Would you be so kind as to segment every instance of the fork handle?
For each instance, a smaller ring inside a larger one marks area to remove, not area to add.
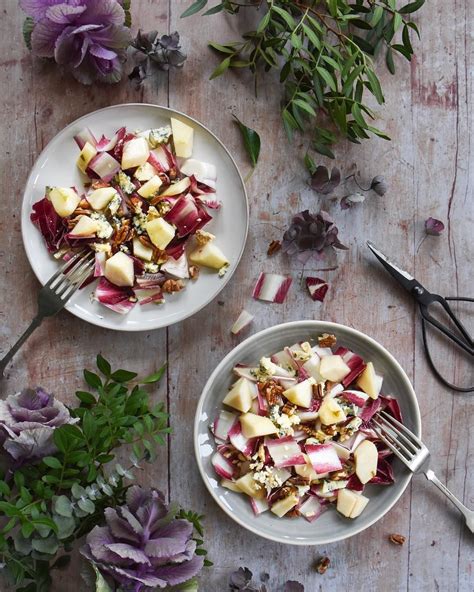
[[[437,488],[444,493],[444,494],[458,509],[462,513],[465,518],[467,526],[471,532],[474,532],[474,511],[470,510],[447,488],[436,476],[432,470],[428,470],[424,472],[426,478],[436,485]]]
[[[33,332],[37,328],[41,325],[44,317],[39,315],[37,315],[33,320],[29,326],[17,341],[11,348],[7,354],[0,361],[0,377],[2,377],[4,373],[6,367],[13,357],[23,344]]]

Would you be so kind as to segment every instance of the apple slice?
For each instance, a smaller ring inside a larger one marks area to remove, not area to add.
[[[150,198],[154,196],[158,191],[162,183],[161,178],[157,175],[155,175],[145,183],[138,189],[137,193],[141,196],[145,198]]]
[[[239,490],[253,498],[258,499],[265,497],[265,490],[263,486],[259,483],[254,480],[252,471],[241,477],[235,481],[235,483],[239,489]]]
[[[283,392],[283,396],[291,402],[296,405],[300,407],[308,408],[311,406],[313,394],[313,385],[317,383],[314,378],[311,377],[291,387]]]
[[[251,408],[253,399],[252,395],[253,391],[252,384],[246,378],[241,378],[235,382],[231,389],[227,394],[223,401],[223,403],[244,413],[248,412]]]
[[[77,166],[82,173],[86,174],[86,170],[91,160],[97,155],[97,151],[95,147],[90,143],[86,142],[83,147],[78,157],[77,162]]]
[[[166,248],[167,246],[175,236],[175,231],[174,227],[162,218],[155,218],[146,222],[145,228],[151,241],[157,248],[162,250]]]
[[[131,258],[121,251],[119,251],[105,262],[105,276],[111,283],[121,287],[126,286],[133,286],[134,282],[134,266],[132,258]]]
[[[249,412],[240,416],[240,421],[243,434],[247,438],[253,438],[277,433],[277,428],[269,418],[264,416],[260,416]]]
[[[192,127],[181,121],[175,118],[171,118],[171,125],[173,137],[173,142],[175,150],[176,156],[183,158],[188,158],[192,156],[193,148],[193,139],[194,131]]]
[[[133,246],[133,252],[134,256],[139,258],[145,261],[151,261],[153,254],[153,249],[145,245],[136,237],[134,237],[132,242]]]
[[[47,195],[52,204],[55,211],[61,217],[66,217],[72,214],[79,204],[81,200],[75,189],[68,187],[52,187],[47,193]]]
[[[323,401],[319,410],[319,417],[322,424],[327,425],[331,425],[339,423],[346,420],[346,416],[343,410],[336,400],[332,398],[327,398],[323,400]]]
[[[280,518],[281,518],[297,505],[299,501],[299,497],[295,494],[291,494],[291,495],[276,502],[271,508],[271,512],[275,514]]]
[[[79,217],[78,221],[69,234],[72,236],[82,237],[93,236],[98,231],[100,227],[98,222],[85,215]]]
[[[95,210],[100,210],[105,209],[111,200],[117,195],[117,191],[112,187],[104,187],[95,190],[86,196],[87,200],[91,206]]]
[[[375,372],[375,370],[372,362],[367,362],[366,368],[358,378],[356,383],[370,398],[376,399],[380,392],[382,384],[382,377],[378,376]]]
[[[148,160],[149,154],[149,147],[146,138],[138,137],[124,143],[122,158],[121,163],[121,168],[125,170],[143,165]]]
[[[356,474],[362,484],[368,483],[377,473],[378,455],[378,449],[372,441],[366,439],[360,443],[358,447],[355,450],[354,455]]]
[[[337,355],[328,355],[321,358],[321,364],[320,362],[319,372],[324,379],[337,383],[350,373],[350,368],[343,360],[341,356]]]
[[[354,518],[360,515],[363,510],[369,501],[369,498],[346,488],[339,490],[337,498],[337,504],[336,509],[343,515],[349,518]]]
[[[210,241],[200,246],[189,254],[189,259],[192,263],[219,270],[230,263],[227,258],[219,248]]]

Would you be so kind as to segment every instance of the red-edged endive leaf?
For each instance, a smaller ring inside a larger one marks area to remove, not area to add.
[[[310,295],[313,300],[323,302],[329,287],[329,284],[324,280],[320,278],[316,277],[306,277],[306,285],[308,289]]]
[[[166,154],[161,146],[151,150],[148,158],[148,162],[160,173],[164,173],[169,170],[169,168]]]
[[[294,438],[290,436],[272,440],[267,440],[266,443],[267,448],[274,462],[275,468],[281,468],[307,464],[306,460],[298,444]]]
[[[228,479],[232,479],[234,474],[234,465],[224,457],[222,453],[218,451],[212,457],[211,462],[213,466],[216,473],[221,477]]]
[[[359,415],[363,422],[368,423],[372,418],[382,407],[382,402],[379,396],[377,399],[370,399],[363,408]]]
[[[402,416],[399,404],[397,400],[389,396],[379,395],[378,399],[380,399],[383,410],[390,414],[401,423],[403,422]]]
[[[104,276],[105,271],[106,253],[104,252],[97,252],[96,251],[95,256],[94,277],[100,277]]]
[[[247,456],[251,456],[255,448],[256,439],[249,439],[244,436],[242,432],[240,421],[236,421],[228,433],[231,444],[238,450]]]
[[[250,325],[254,318],[254,316],[244,309],[243,309],[234,323],[231,328],[231,333],[237,335],[244,329]]]
[[[142,305],[150,304],[150,303],[163,301],[163,294],[161,290],[159,290],[143,298],[139,299],[139,304]]]
[[[102,277],[95,291],[95,298],[103,305],[120,314],[127,314],[136,304],[135,294],[132,288],[126,287],[118,287],[111,283],[104,277]]]
[[[126,132],[126,128],[122,127],[117,131],[111,139],[109,139],[104,136],[97,142],[96,147],[97,152],[108,152],[114,149],[118,142],[123,140],[125,136]]]
[[[371,484],[384,485],[391,485],[394,481],[394,475],[392,466],[390,462],[384,457],[379,455],[377,467],[377,472],[374,478],[370,482]]]
[[[190,179],[190,185],[189,189],[190,193],[194,196],[198,196],[215,193],[216,189],[207,184],[197,180],[195,176],[191,174]]]
[[[261,514],[269,509],[269,504],[266,498],[259,499],[251,498],[250,497],[250,502],[253,510],[256,516],[257,516]]]
[[[222,206],[222,201],[214,199],[206,199],[202,200],[203,199],[199,200],[204,204],[204,206],[210,209],[219,210]]]
[[[363,407],[369,398],[367,394],[361,391],[353,390],[344,390],[339,396],[343,398],[349,402],[354,404],[359,407]]]
[[[188,194],[179,198],[172,208],[164,217],[167,222],[174,225],[177,229],[177,236],[181,238],[194,233],[208,223],[212,218],[201,205],[196,203],[194,199]]]
[[[110,181],[120,169],[120,163],[107,152],[100,152],[88,163],[87,172],[91,171],[102,180],[106,182]]]
[[[359,492],[361,492],[364,490],[364,486],[360,481],[356,474],[354,472],[349,478],[346,487],[351,490]]]
[[[348,365],[351,371],[342,381],[343,386],[346,387],[350,385],[365,369],[366,365],[362,357],[361,357],[350,350],[344,347],[338,347],[334,355],[340,355],[345,363]]]
[[[316,473],[321,474],[342,469],[342,465],[335,449],[331,444],[309,444],[305,446],[305,450]]]
[[[74,139],[81,151],[84,146],[88,141],[94,148],[98,142],[89,128],[83,128],[79,133],[74,136]]]
[[[219,414],[214,421],[212,425],[212,431],[215,437],[216,438],[223,441],[227,441],[229,437],[229,433],[237,421],[237,414],[224,410],[220,410]]]
[[[307,521],[312,522],[318,518],[321,514],[323,512],[323,508],[320,503],[317,497],[310,495],[298,508],[299,514],[303,516]]]
[[[261,272],[253,291],[253,297],[256,299],[279,304],[283,303],[285,299],[292,282],[292,278],[290,277],[277,274]]]

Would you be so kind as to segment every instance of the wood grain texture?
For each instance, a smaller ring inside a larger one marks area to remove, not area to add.
[[[125,81],[117,86],[84,88],[48,65],[34,60],[23,47],[19,32],[23,18],[16,2],[7,0],[1,24],[0,90],[3,108],[1,125],[4,153],[0,165],[3,193],[0,203],[0,254],[3,263],[0,347],[5,350],[33,317],[37,285],[22,249],[17,203],[32,163],[49,140],[68,123],[87,112],[111,104],[140,101],[163,104],[186,112],[203,122],[225,142],[245,175],[249,167],[230,116],[232,112],[260,133],[264,148],[256,171],[248,183],[251,217],[249,240],[240,266],[220,296],[197,315],[167,330],[125,335],[89,326],[65,312],[43,325],[17,356],[6,381],[0,384],[2,394],[14,392],[26,384],[42,384],[70,402],[81,380],[80,373],[100,350],[110,361],[147,373],[167,358],[169,375],[156,394],[157,400],[167,399],[175,433],[142,480],[162,488],[175,500],[205,514],[207,547],[215,566],[202,576],[202,592],[224,592],[230,570],[245,564],[255,573],[270,571],[272,591],[290,576],[303,582],[309,592],[338,589],[426,592],[441,590],[467,592],[474,589],[473,540],[447,501],[422,477],[417,477],[393,510],[372,528],[349,540],[319,548],[293,548],[264,541],[237,527],[209,498],[197,472],[192,444],[192,429],[196,402],[211,370],[239,340],[229,334],[229,327],[244,306],[256,315],[252,332],[286,321],[308,318],[332,320],[356,327],[378,340],[393,353],[413,380],[422,412],[424,440],[433,453],[433,469],[468,506],[474,507],[472,400],[468,395],[454,395],[436,383],[427,366],[421,344],[420,324],[413,303],[368,256],[364,240],[370,239],[393,256],[431,290],[444,294],[474,295],[472,266],[474,261],[471,140],[474,6],[470,0],[433,0],[421,11],[422,39],[416,46],[416,56],[411,65],[400,61],[396,78],[380,69],[387,101],[380,124],[392,138],[392,142],[375,139],[360,146],[340,144],[336,163],[349,173],[356,163],[366,180],[383,173],[390,187],[384,198],[372,197],[351,212],[341,211],[333,199],[323,199],[308,188],[300,157],[305,145],[288,145],[279,118],[279,86],[275,77],[262,78],[256,99],[251,79],[245,74],[207,80],[217,60],[206,48],[207,39],[222,41],[237,37],[242,17],[178,18],[190,0],[134,1],[135,26],[164,32],[178,29],[189,57],[182,71],[148,81],[138,93]],[[341,240],[351,248],[340,256],[337,271],[317,273],[330,281],[330,293],[323,304],[313,303],[298,282],[300,270],[282,254],[266,258],[267,243],[281,235],[293,211],[324,206],[337,219]],[[262,270],[292,273],[295,282],[284,305],[267,305],[249,298],[256,278]],[[435,343],[435,352],[447,373],[460,380],[473,378],[451,348]],[[55,592],[81,592],[86,589],[79,576],[79,560],[56,580]],[[428,237],[421,246],[424,220],[431,215],[447,222],[447,230],[441,238]],[[321,554],[330,556],[331,566],[323,577],[314,572],[314,562]],[[407,544],[398,548],[387,541],[393,531],[407,536]]]

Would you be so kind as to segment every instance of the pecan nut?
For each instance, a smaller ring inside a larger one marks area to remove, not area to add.
[[[267,256],[271,256],[280,250],[282,245],[281,246],[281,241],[277,240],[272,240],[269,245],[267,251]]]
[[[320,575],[324,574],[327,570],[330,564],[330,560],[329,557],[325,556],[320,558],[316,566],[316,570]]]
[[[162,287],[162,291],[165,293],[173,293],[181,291],[184,287],[184,282],[180,280],[168,279],[163,283]]]
[[[324,333],[318,337],[318,342],[320,347],[333,347],[337,342],[337,338],[332,334]]]
[[[402,545],[405,543],[406,539],[406,537],[400,534],[392,533],[389,537],[390,542],[397,545]]]
[[[258,382],[258,388],[260,393],[267,401],[270,406],[277,405],[281,402],[281,396],[284,390],[283,387],[272,380],[265,382]]]

